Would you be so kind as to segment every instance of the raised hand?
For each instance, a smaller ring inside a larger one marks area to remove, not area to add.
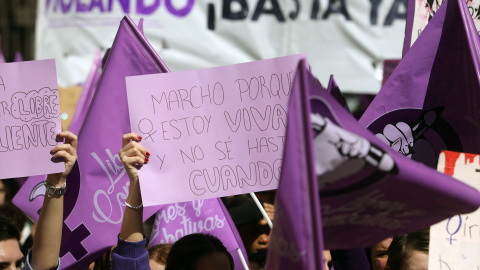
[[[123,148],[119,151],[119,155],[122,162],[131,181],[132,180],[138,180],[138,170],[145,164],[149,161],[149,157],[150,155],[143,146],[139,144],[142,138],[142,137],[134,133],[129,133],[122,136],[122,144]]]

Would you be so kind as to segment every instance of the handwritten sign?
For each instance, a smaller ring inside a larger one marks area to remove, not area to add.
[[[450,270],[457,269],[469,269],[476,270],[480,269],[480,208],[474,212],[460,215],[456,215],[432,226],[430,230],[429,265],[429,270],[436,269]],[[448,174],[465,183],[480,190],[480,155],[454,152],[448,151],[444,151],[439,155],[438,171]]]
[[[141,187],[143,202],[146,206],[218,197],[277,188],[279,179],[287,116],[287,105],[297,63],[304,55],[290,56],[254,62],[202,70],[140,76],[127,78],[127,90],[132,130],[143,137],[142,143],[152,155],[149,163],[140,170]]]
[[[52,163],[50,151],[56,144],[56,135],[61,131],[59,98],[55,64],[54,60],[43,60],[39,61],[0,64],[0,178],[9,178],[61,172],[65,169],[63,163]]]

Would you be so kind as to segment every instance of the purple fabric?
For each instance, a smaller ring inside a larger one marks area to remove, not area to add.
[[[21,62],[23,61],[23,57],[21,53],[22,52],[17,51],[14,57],[14,62]]]
[[[357,249],[339,250],[330,250],[332,259],[335,263],[335,270],[371,270],[370,265],[366,254],[364,248],[355,248]]]
[[[417,0],[409,0],[407,6],[407,10],[406,25],[404,43],[402,55],[402,57],[404,57],[410,48],[411,41],[412,35],[413,24],[415,13],[415,4]]]
[[[45,192],[45,188],[42,182],[46,179],[46,175],[40,175],[36,176],[27,177],[25,182],[22,186],[13,199],[13,203],[18,207],[26,214],[36,222],[38,221],[39,216],[42,205]],[[69,130],[73,133],[78,135],[90,103],[96,88],[101,72],[100,68],[101,62],[101,50],[97,51],[97,52],[89,74],[86,80],[75,111]]]
[[[128,194],[129,180],[117,153],[122,146],[121,141],[121,135],[130,132],[130,127],[126,94],[125,76],[131,76],[164,72],[168,72],[168,69],[130,18],[126,16],[121,22],[96,90],[87,113],[79,135],[78,163],[80,167],[80,173],[69,178],[68,183],[74,182],[79,183],[79,190],[75,197],[65,196],[65,204],[72,203],[70,208],[65,207],[68,211],[65,216],[61,253],[62,266],[66,269],[80,269],[86,266],[103,252],[115,244],[121,225],[125,208],[125,200]],[[144,219],[157,212],[158,208],[144,208]],[[82,181],[78,178],[82,175]]]
[[[334,79],[334,77],[332,74],[330,77],[329,83],[327,88],[327,92],[335,98],[345,109],[349,110],[346,100],[341,91],[338,85]]]
[[[385,84],[359,121],[361,127],[366,127],[386,143],[402,154],[435,168],[440,151],[445,150],[474,153],[480,153],[480,130],[478,126],[480,115],[478,111],[480,104],[480,61],[479,54],[480,40],[464,0],[449,0],[444,2]]]
[[[315,85],[319,92],[325,93],[320,84],[309,72],[306,60],[302,60],[298,67],[292,88],[288,111],[288,121],[282,169],[275,208],[275,223],[272,229],[268,252],[266,269],[272,270],[277,269],[309,269],[314,270],[323,269],[323,239],[322,235],[319,198],[316,191],[318,191],[312,149],[312,136],[310,121],[310,105],[308,100],[310,85]]]
[[[114,270],[122,269],[135,270],[150,270],[149,261],[149,255],[148,250],[145,248],[146,244],[146,239],[138,242],[129,242],[122,239],[119,236],[118,239],[117,246],[113,250],[112,254],[111,269]]]
[[[452,178],[415,161],[410,160],[384,144],[380,139],[359,125],[355,119],[329,94],[321,90],[312,74],[305,68],[297,71],[303,82],[301,86],[316,95],[311,95],[312,125],[316,133],[313,148],[316,155],[315,164],[320,190],[323,231],[325,247],[329,250],[358,248],[373,245],[387,237],[423,228],[456,214],[470,212],[480,207],[480,192]],[[293,186],[288,196],[288,206],[296,210],[303,209],[306,204],[293,205],[297,196]],[[285,154],[287,158],[293,156],[300,160],[301,155],[288,154],[290,141],[296,138],[287,138]],[[296,161],[285,162],[284,171],[285,177]],[[303,175],[299,171],[297,176],[292,175],[291,179]],[[295,108],[288,112],[293,117]],[[296,224],[300,224],[301,219],[296,218]],[[281,210],[283,205],[279,204]],[[276,224],[278,219],[276,214]]]
[[[182,237],[189,234],[196,233],[208,233],[220,239],[234,259],[235,269],[242,270],[244,269],[237,251],[239,247],[248,265],[248,258],[242,241],[234,224],[233,223],[220,198],[214,199],[196,200],[196,201],[163,205],[157,213],[156,216],[149,244],[149,248],[155,245],[168,243],[172,244]]]

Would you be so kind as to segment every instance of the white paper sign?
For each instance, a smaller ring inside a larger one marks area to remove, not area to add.
[[[480,270],[480,208],[476,211],[468,214],[457,215],[432,226],[430,230],[429,265],[429,270]],[[480,155],[460,153],[448,151],[444,151],[439,155],[438,171],[443,172],[455,178],[480,190]]]

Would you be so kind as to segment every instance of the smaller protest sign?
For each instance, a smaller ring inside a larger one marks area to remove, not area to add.
[[[456,215],[449,218],[430,227],[429,264],[429,269],[480,269],[480,257],[478,256],[480,252],[480,208],[475,211],[467,214]],[[445,173],[479,190],[480,192],[480,155],[447,151],[442,151],[439,157],[438,171]]]
[[[0,178],[10,178],[62,172],[64,168],[63,163],[51,160],[50,150],[57,145],[56,135],[61,131],[59,97],[55,64],[54,60],[35,61],[1,64],[0,69]]]
[[[287,117],[287,105],[297,63],[304,55],[289,56],[235,65],[199,70],[132,77],[127,78],[127,91],[132,131],[143,137],[142,144],[152,155],[148,164],[139,171],[143,202],[146,206],[219,197],[265,190],[275,189],[278,185]]]
[[[173,244],[184,236],[195,233],[199,233],[210,234],[220,239],[234,259],[235,263],[235,269],[244,269],[238,250],[242,252],[243,259],[248,260],[243,244],[237,230],[224,206],[220,198],[213,199],[199,200],[189,202],[175,203],[162,206],[156,215],[150,240],[149,247],[160,244]]]

